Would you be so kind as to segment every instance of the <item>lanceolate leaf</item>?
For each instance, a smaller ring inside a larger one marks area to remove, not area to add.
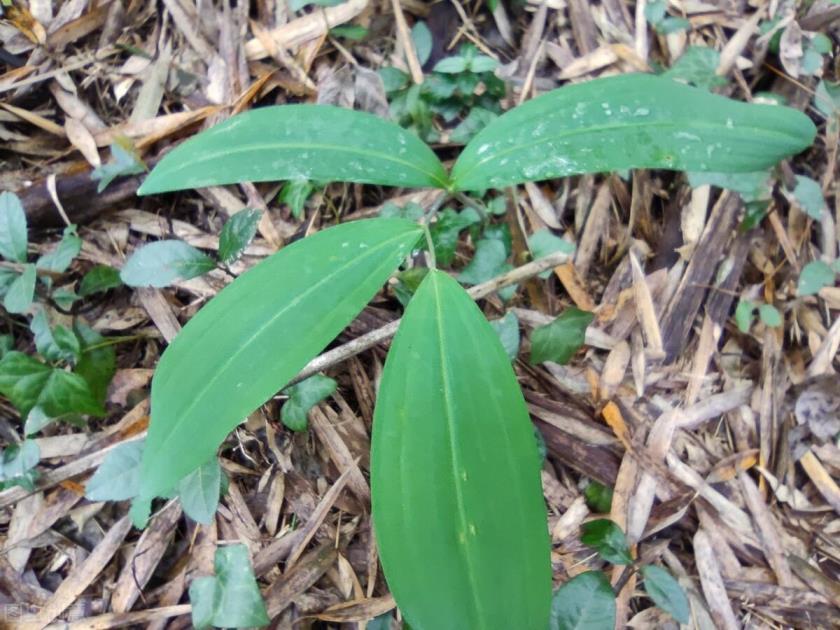
[[[326,105],[284,105],[257,109],[236,116],[192,138],[167,155],[154,169],[139,190],[140,195],[175,190],[248,181],[267,181],[286,180],[345,181],[406,187],[447,187],[448,179],[442,165],[432,150],[415,136],[393,123],[370,114]]]
[[[430,271],[409,305],[387,359],[375,412],[371,474],[374,520],[380,555],[388,584],[406,618],[415,630],[511,629],[544,630],[548,625],[551,583],[549,546],[539,474],[540,462],[532,426],[509,359],[490,324],[459,284],[443,272]]]
[[[236,279],[192,318],[165,352],[157,368],[152,385],[151,420],[143,462],[142,497],[151,498],[171,489],[181,478],[210,459],[225,436],[251,412],[286,384],[352,320],[390,275],[422,234],[420,227],[400,219],[374,219],[340,225],[290,245]]]
[[[517,107],[492,122],[467,145],[452,170],[452,187],[457,190],[475,190],[584,173],[633,168],[656,168],[723,172],[760,170],[808,146],[815,136],[815,127],[803,113],[784,107],[741,103],[663,78],[650,75],[636,74],[595,80],[558,89]]]

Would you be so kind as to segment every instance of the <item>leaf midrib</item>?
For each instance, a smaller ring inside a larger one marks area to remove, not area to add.
[[[577,136],[616,130],[636,131],[652,128],[667,127],[680,128],[674,121],[651,121],[632,124],[619,124],[601,125],[583,128],[565,130],[555,135],[550,135],[525,143],[516,145],[481,159],[468,170],[455,176],[452,180],[452,184],[456,190],[460,188],[460,182],[467,179],[475,170],[487,163],[520,150],[532,148],[543,144]],[[739,124],[739,129],[758,131],[767,135],[773,135],[789,139],[797,139],[794,135],[768,128]],[[725,124],[701,122],[692,122],[687,132],[702,127],[713,129],[728,129]],[[471,142],[479,146],[481,138],[477,137]],[[519,128],[530,121],[524,121],[515,125]],[[459,159],[453,168],[453,175],[457,164]],[[501,129],[508,133],[512,131]]]
[[[206,392],[212,388],[218,380],[228,369],[233,362],[241,356],[265,330],[274,324],[276,320],[320,288],[334,279],[351,265],[342,265],[323,277],[289,302],[286,306],[280,309],[271,317],[264,322],[245,342],[240,345],[238,350],[229,355],[215,375],[206,381],[186,408],[178,413],[180,419],[187,418],[201,400]],[[409,234],[406,232],[386,240],[376,246],[369,248],[364,255],[353,259],[351,266],[355,266],[395,242],[405,238]],[[162,440],[164,441],[173,435],[183,425],[183,421],[177,421],[170,425],[170,429],[163,434]],[[282,383],[277,386],[282,387]]]
[[[468,580],[471,587],[470,591],[480,627],[485,628],[484,619],[481,613],[482,607],[477,594],[477,586],[476,571],[467,548],[469,537],[469,532],[459,469],[459,459],[455,442],[455,431],[454,427],[455,413],[452,405],[450,376],[444,346],[444,337],[442,325],[443,317],[441,306],[442,302],[437,278],[432,278],[433,282],[432,287],[435,293],[435,305],[438,345],[441,361],[441,379],[443,387],[445,414],[450,451],[450,459],[459,519],[464,538],[463,548]]]
[[[448,187],[447,179],[441,179],[440,174],[436,174],[419,167],[410,161],[394,157],[390,154],[374,150],[363,150],[345,145],[334,145],[319,143],[297,142],[293,143],[251,144],[240,147],[205,154],[198,160],[187,162],[182,162],[181,166],[171,169],[166,175],[171,176],[185,169],[222,156],[228,156],[253,151],[289,149],[287,150],[310,150],[315,151],[319,150],[348,153],[360,156],[375,157],[401,165],[428,177],[444,189]],[[446,175],[445,170],[441,169],[443,175]],[[395,185],[401,185],[398,181]]]

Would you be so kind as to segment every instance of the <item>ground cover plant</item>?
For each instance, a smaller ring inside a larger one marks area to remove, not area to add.
[[[152,382],[151,419],[131,515],[142,526],[156,497],[172,496],[182,479],[209,461],[228,432],[297,375],[346,326],[413,251],[426,247],[429,267],[410,299],[387,359],[375,411],[371,463],[372,504],[378,546],[387,581],[405,618],[415,628],[546,628],[551,614],[551,573],[536,440],[505,347],[464,288],[446,272],[437,269],[432,232],[445,199],[538,180],[628,168],[655,168],[723,173],[755,172],[809,146],[816,131],[809,118],[781,106],[741,104],[664,78],[639,74],[596,80],[551,91],[491,121],[466,145],[449,173],[432,150],[415,135],[372,115],[327,106],[293,105],[264,108],[236,116],[184,143],[165,157],[144,182],[140,194],[247,181],[301,180],[338,181],[440,190],[438,200],[419,219],[381,218],[350,222],[320,232],[284,248],[231,283],[194,316],[163,354]],[[657,567],[641,567],[653,599],[684,618],[685,603],[674,604]],[[559,335],[564,356],[573,353],[591,316],[571,312],[575,336]],[[607,560],[633,563],[626,549]],[[475,200],[481,222],[488,211]]]

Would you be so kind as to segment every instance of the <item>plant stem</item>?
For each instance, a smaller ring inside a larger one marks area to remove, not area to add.
[[[427,261],[429,268],[436,269],[436,258],[434,245],[428,223],[424,222],[420,225],[422,225],[427,246]]]
[[[399,327],[400,320],[396,320],[316,357],[293,379],[289,382],[287,386],[301,381],[323,370],[338,364],[366,350],[371,348],[393,336]],[[521,266],[488,281],[470,288],[468,292],[473,299],[480,299],[506,286],[520,282],[552,268],[566,261],[568,255],[562,252],[556,252],[548,256]]]
[[[489,221],[489,216],[485,206],[461,192],[455,192],[454,197],[464,205],[470,207],[475,210],[479,215],[483,224],[487,224]]]

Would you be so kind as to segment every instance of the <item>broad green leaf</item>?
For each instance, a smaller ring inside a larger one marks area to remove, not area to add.
[[[446,188],[449,180],[441,163],[431,149],[415,136],[393,123],[370,114],[326,105],[285,105],[261,108],[237,115],[187,141],[165,156],[148,177],[138,192],[144,194],[248,181],[271,181],[301,179],[320,181],[346,181],[394,186]]]
[[[490,321],[491,325],[496,332],[503,347],[510,360],[514,360],[517,356],[519,351],[520,341],[519,321],[515,313],[511,311],[503,317],[499,319]]]
[[[840,111],[840,83],[831,83],[821,79],[816,89],[814,99],[814,105],[819,111],[827,117],[836,116]]]
[[[800,296],[814,295],[818,293],[822,288],[833,285],[835,280],[835,272],[828,264],[822,261],[812,261],[803,268],[800,274],[797,291]]]
[[[211,458],[224,437],[251,412],[282,388],[356,316],[395,270],[423,233],[419,226],[399,219],[371,219],[340,225],[291,244],[234,280],[192,318],[162,356],[152,382],[151,419],[144,462],[143,497],[151,498],[173,487],[180,479]]]
[[[284,184],[278,196],[278,201],[289,206],[293,216],[296,218],[300,218],[307,200],[315,189],[315,187],[312,182],[304,178],[297,178],[288,181]]]
[[[317,374],[285,389],[283,393],[287,394],[289,398],[283,405],[281,412],[281,420],[286,427],[295,431],[305,431],[308,426],[307,414],[311,408],[335,392],[337,385],[336,380],[319,374]]]
[[[97,265],[89,270],[82,279],[79,288],[79,296],[86,297],[93,294],[121,286],[122,282],[119,270],[106,265]]]
[[[181,240],[162,240],[147,244],[136,250],[127,261],[120,274],[121,279],[126,285],[134,287],[165,287],[177,281],[189,279],[208,272],[215,267],[215,261],[201,251]]]
[[[727,83],[726,78],[715,74],[720,62],[720,54],[717,50],[704,46],[689,46],[677,60],[673,67],[663,75],[667,78],[693,84],[701,88],[710,89]]]
[[[221,230],[219,239],[218,260],[224,264],[230,264],[240,257],[246,248],[254,238],[262,212],[255,209],[243,209],[230,217]]]
[[[601,571],[587,571],[576,576],[562,585],[555,593],[552,600],[549,630],[611,630],[615,625],[616,610],[615,595],[606,576]]]
[[[758,313],[761,320],[766,326],[773,327],[780,327],[783,323],[783,319],[778,310],[772,304],[763,304],[759,306]]]
[[[227,628],[243,628],[263,626],[269,623],[264,603],[251,566],[247,547],[240,544],[218,547],[215,556],[215,576],[205,576],[194,579],[189,590],[193,624],[197,629],[213,626]]]
[[[14,279],[6,292],[3,305],[8,312],[14,314],[21,314],[26,312],[32,304],[34,296],[36,277],[36,267],[30,263],[24,266],[23,272]]]
[[[593,314],[574,307],[569,307],[552,322],[533,331],[531,337],[531,348],[530,363],[537,364],[546,361],[551,361],[562,364],[566,364],[584,343],[585,339],[585,330],[594,318]]]
[[[690,617],[690,609],[688,600],[682,588],[674,577],[666,570],[654,565],[643,565],[640,570],[645,580],[644,585],[647,593],[658,607],[672,615],[680,624],[688,624]]]
[[[27,219],[22,205],[17,195],[10,192],[1,192],[0,197],[0,256],[10,261],[19,262],[26,262],[28,241],[27,230]]]
[[[88,500],[95,501],[121,501],[131,499],[138,494],[140,486],[141,460],[144,449],[144,442],[140,440],[134,440],[117,446],[107,454],[101,465],[85,485],[85,495]]]
[[[601,513],[607,513],[611,510],[611,506],[613,494],[613,490],[609,487],[602,484],[596,481],[590,481],[584,491],[584,497],[587,504],[594,512]]]
[[[423,207],[414,202],[407,202],[403,207],[391,201],[387,201],[381,208],[379,214],[380,218],[400,218],[415,221],[419,221],[425,213]]]
[[[511,110],[492,122],[469,143],[458,159],[452,171],[452,188],[456,190],[477,190],[590,172],[600,172],[633,168],[656,168],[723,172],[754,171],[771,166],[784,157],[802,150],[812,142],[816,130],[809,118],[800,112],[784,107],[740,103],[664,78],[641,74],[632,74],[594,80],[557,89]]]
[[[206,525],[211,523],[218,507],[222,483],[222,471],[216,456],[182,479],[178,485],[178,493],[184,512],[195,521]]]
[[[570,255],[574,253],[574,245],[566,240],[556,236],[547,229],[540,229],[528,238],[528,246],[534,260],[540,259],[556,252],[564,252]],[[551,270],[539,274],[539,277],[545,279],[551,275]]]
[[[379,69],[378,73],[382,79],[384,88],[387,94],[396,92],[408,86],[410,82],[410,78],[408,74],[394,67],[387,66]]]
[[[0,298],[4,298],[8,290],[17,278],[19,275],[15,270],[0,268]]]
[[[94,399],[101,404],[105,403],[108,387],[116,371],[116,354],[113,346],[108,344],[106,338],[91,328],[77,321],[75,331],[82,343],[80,358],[77,363],[74,372],[83,378],[86,382]]]
[[[10,335],[2,334],[4,335],[0,335],[0,359],[13,349],[14,345],[14,338]]]
[[[85,380],[79,375],[46,365],[23,353],[14,351],[6,353],[0,361],[0,393],[7,397],[24,418],[35,406],[39,406],[47,416],[53,418],[75,413],[94,415],[102,415],[104,411],[101,406],[94,398]]]
[[[122,142],[117,141],[111,144],[111,158],[109,162],[95,169],[91,174],[91,179],[99,182],[97,186],[97,193],[102,193],[116,178],[143,173],[146,169],[145,165],[135,153],[134,149],[128,141]]]
[[[609,519],[597,519],[583,524],[581,539],[582,543],[597,550],[600,555],[607,561],[618,565],[631,564],[633,561],[625,535],[619,526]]]
[[[407,309],[385,364],[374,418],[371,477],[375,531],[386,580],[405,618],[418,630],[546,628],[549,615],[551,576],[545,510],[539,478],[540,461],[528,412],[509,359],[491,326],[465,291],[444,272],[430,271]]]
[[[369,34],[369,30],[361,25],[353,24],[343,24],[330,29],[330,35],[334,37],[338,37],[346,39],[350,41],[361,41]]]
[[[466,284],[476,285],[489,280],[503,272],[506,264],[507,254],[503,241],[495,238],[485,238],[477,242],[474,257],[458,276],[458,280]]]
[[[45,254],[39,258],[36,264],[37,268],[60,273],[65,271],[70,265],[72,261],[81,251],[82,241],[77,233],[75,225],[71,225],[65,228],[61,241],[57,244],[53,250]]]
[[[808,177],[796,175],[796,185],[793,192],[794,197],[801,208],[813,219],[817,221],[821,220],[825,202],[819,183]]]
[[[414,25],[411,30],[411,38],[419,62],[421,66],[427,62],[431,54],[433,45],[432,35],[425,21],[419,20]]]

